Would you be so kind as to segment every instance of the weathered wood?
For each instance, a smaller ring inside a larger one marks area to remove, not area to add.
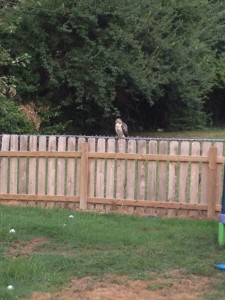
[[[215,217],[216,199],[216,175],[217,169],[216,171],[217,166],[216,162],[217,154],[217,148],[215,147],[211,147],[209,150],[209,190],[208,209],[208,218],[213,218]]]
[[[75,195],[75,158],[68,158],[67,161],[67,173],[66,190],[66,194],[69,195]],[[74,137],[69,137],[68,140],[68,151],[73,152],[75,152],[76,148],[76,138]]]
[[[8,192],[8,175],[9,169],[8,167],[9,159],[5,157],[2,157],[1,160],[0,178],[0,193],[4,193],[3,194]],[[9,149],[10,139],[10,135],[3,135],[2,140],[1,151],[7,151],[8,153]]]
[[[198,203],[199,191],[199,182],[200,178],[199,169],[199,163],[192,162],[191,166],[190,183],[190,202],[193,203]],[[192,144],[192,148],[191,155],[197,156],[200,155],[200,143],[198,142],[193,142]]]
[[[168,185],[168,200],[171,201],[176,201],[177,199],[177,194],[178,178],[177,173],[178,175],[178,167],[177,162],[170,162],[169,164],[169,168]],[[178,154],[178,142],[176,141],[171,141],[170,144],[170,153],[171,155],[175,155]],[[173,213],[172,211],[171,213]]]
[[[29,170],[28,187],[28,194],[36,194],[37,173],[37,158],[35,157],[30,157],[29,160]],[[37,136],[30,136],[29,143],[29,147],[30,151],[36,151],[37,149]]]
[[[80,179],[81,181],[80,175],[81,169],[80,171],[81,157],[78,157],[76,160],[76,186],[75,191],[76,189],[76,195],[79,195],[80,193]],[[86,143],[85,138],[78,138],[77,144],[78,148],[78,149],[76,150],[81,151],[83,143]],[[82,156],[82,153],[81,154]]]
[[[148,164],[148,192],[147,197],[148,201],[149,199],[156,200],[156,171],[157,165],[155,161],[149,161]],[[149,142],[149,154],[156,154],[157,152],[157,141],[153,141],[155,140]]]
[[[82,144],[81,150],[82,154],[81,156],[80,175],[80,209],[85,210],[87,209],[87,203],[88,185],[88,142],[87,144],[86,142]]]
[[[46,182],[46,158],[39,158],[38,161],[38,194],[41,195],[41,194],[43,195],[45,194]],[[46,145],[47,141],[46,136],[40,136],[39,139],[39,150],[42,151],[46,151]]]
[[[216,180],[216,203],[219,204],[221,203],[222,196],[223,190],[223,165],[217,163]],[[213,145],[216,147],[217,147],[217,162],[218,160],[218,159],[222,158],[223,152],[223,143],[219,142],[217,142]]]
[[[125,173],[125,161],[123,160],[117,160],[116,162],[117,166],[117,170],[116,187],[116,198],[122,199],[126,198],[124,197],[125,195],[126,182]],[[119,139],[118,142],[118,152],[120,153],[124,153],[125,151],[126,143],[124,139]]]
[[[106,198],[112,198],[114,197],[115,183],[115,160],[111,159],[108,159],[107,162],[107,166],[106,183]],[[115,153],[115,139],[109,139],[108,142],[107,152],[110,153]]]
[[[126,194],[127,198],[132,199],[136,198],[135,197],[135,161],[133,160],[128,160],[127,163],[127,192]],[[128,153],[136,153],[136,141],[134,140],[128,140]]]
[[[99,197],[104,197],[105,183],[105,160],[103,159],[98,159],[97,162],[96,179],[96,196]],[[103,138],[99,139],[98,138],[97,147],[97,151],[100,152],[105,152],[106,148],[105,139],[101,139]]]
[[[92,158],[88,159],[88,161],[89,166],[88,169],[88,176],[89,174],[88,181],[88,196],[93,197],[95,196],[95,188],[96,184],[95,171],[95,159]],[[96,150],[96,142],[95,138],[91,138],[89,139],[88,140],[88,146],[89,150],[88,157],[90,153],[91,152],[95,152]]]
[[[12,194],[17,194],[18,186],[18,158],[16,157],[12,158],[10,158],[10,171],[9,188],[9,192]],[[11,135],[10,146],[10,150],[13,151],[17,151],[18,149],[18,136],[16,135]]]
[[[50,157],[48,159],[48,168],[47,185],[47,194],[50,195],[55,195],[56,193],[56,158]],[[50,136],[49,139],[48,143],[48,147],[49,151],[56,151],[56,137],[54,136]]]
[[[64,195],[65,193],[65,157],[63,158],[58,158],[57,161],[57,170],[56,187],[56,194],[59,195]],[[66,149],[66,139],[64,136],[60,136],[58,139],[58,150],[61,151],[65,151]]]
[[[32,201],[49,201],[58,202],[56,201],[65,202],[80,202],[80,197],[78,196],[60,195],[39,195],[21,194],[16,194],[18,195],[12,194],[0,194],[0,200],[5,200]]]
[[[158,195],[157,199],[161,199],[164,201],[166,200],[167,186],[167,162],[161,161],[159,162],[158,171]],[[167,153],[168,146],[168,142],[166,141],[160,141],[159,144],[159,153],[164,155],[165,154]]]
[[[181,162],[180,165],[180,174],[179,179],[180,177],[179,184],[179,202],[183,203],[186,202],[187,202],[187,196],[189,187],[188,180],[188,162]],[[190,147],[190,143],[186,141],[182,141],[180,147],[180,151],[181,155],[183,155],[187,156],[189,153]]]
[[[21,158],[23,157],[19,158],[19,166],[18,189],[18,193],[23,194],[25,194],[27,191],[27,158]],[[23,151],[27,150],[28,142],[28,137],[27,135],[24,135],[20,136],[20,150]]]
[[[209,178],[208,174],[209,170],[209,166],[208,164],[204,164],[202,165],[201,180],[201,184],[200,182],[201,190],[201,199],[200,203],[202,204],[206,204],[208,203],[209,189],[209,181],[208,183]],[[202,145],[202,155],[206,156],[207,155],[209,154],[209,150],[211,146],[211,143],[209,142],[204,142]]]
[[[142,200],[146,199],[146,162],[144,161],[138,161],[138,167],[137,190],[137,199]],[[146,152],[146,142],[145,140],[142,140],[138,141],[138,153],[143,154],[147,153]]]
[[[138,200],[122,199],[114,199],[116,198],[108,199],[104,198],[88,197],[88,203],[95,203],[113,205],[125,206],[136,207],[134,206],[149,207],[156,208],[156,207],[160,208],[181,209],[199,210],[203,210],[207,211],[208,207],[207,205],[198,204],[184,203],[173,202],[165,201]],[[216,207],[216,211],[221,211],[221,205],[217,205]]]

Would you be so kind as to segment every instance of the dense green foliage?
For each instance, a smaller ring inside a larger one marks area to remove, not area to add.
[[[116,116],[122,116],[131,127],[142,129],[162,127],[170,129],[187,129],[203,126],[207,121],[208,116],[203,110],[203,105],[208,95],[218,88],[223,89],[225,84],[224,65],[224,17],[225,5],[223,1],[211,0],[162,0],[126,1],[82,0],[77,1],[65,0],[24,0],[20,1],[10,1],[11,6],[5,4],[1,17],[4,25],[0,29],[0,38],[5,48],[10,50],[11,57],[20,57],[27,53],[29,57],[29,66],[21,67],[8,66],[3,69],[5,75],[15,77],[17,82],[18,101],[35,101],[39,107],[47,107],[49,113],[47,117],[48,123],[42,122],[41,132],[78,133],[113,133],[113,121]]]
[[[0,299],[15,299],[24,298],[35,291],[51,291],[75,277],[103,278],[108,275],[124,276],[141,280],[157,278],[161,283],[160,278],[179,274],[181,280],[186,282],[189,276],[196,275],[210,277],[209,288],[202,291],[204,296],[199,299],[224,299],[224,274],[214,268],[214,264],[224,262],[224,249],[218,245],[217,240],[218,222],[210,220],[190,220],[127,216],[113,214],[109,215],[77,212],[73,213],[68,210],[12,207],[8,206],[0,206],[0,276],[1,280],[0,291]],[[45,240],[34,247],[28,247],[37,240]],[[6,290],[9,284],[14,286],[14,291]],[[16,230],[15,234],[8,233],[11,228]],[[68,218],[71,214],[75,214],[73,218]],[[210,298],[212,295],[218,295],[214,298]]]

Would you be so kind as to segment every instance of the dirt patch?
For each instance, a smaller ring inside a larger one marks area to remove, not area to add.
[[[27,242],[21,241],[15,246],[17,247],[12,247],[7,250],[7,255],[14,256],[21,256],[28,255],[36,250],[48,242],[48,241],[46,238],[42,237],[40,237]]]
[[[147,281],[135,280],[130,280],[126,277],[108,276],[100,280],[95,278],[89,277],[81,279],[74,278],[69,286],[63,290],[53,295],[46,293],[34,293],[30,299],[31,300],[67,300],[71,299],[82,300],[112,300],[116,299],[125,300],[147,300],[151,299],[164,300],[196,300],[200,299],[202,291],[206,292],[210,285],[211,279],[206,277],[194,276],[185,277],[176,273],[164,275],[156,279]]]

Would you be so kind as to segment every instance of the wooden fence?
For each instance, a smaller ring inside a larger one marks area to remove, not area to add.
[[[119,211],[152,215],[189,216],[203,216],[214,217],[221,211],[222,182],[223,184],[224,145],[225,141],[185,140],[140,139],[134,138],[118,140],[114,138],[63,136],[53,136],[1,135],[0,140],[0,202],[4,204],[39,205],[50,207],[68,207],[76,209],[107,211]]]

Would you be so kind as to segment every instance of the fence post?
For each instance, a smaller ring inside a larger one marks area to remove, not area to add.
[[[87,209],[87,203],[88,185],[88,142],[87,144],[86,142],[82,144],[81,151],[81,157],[80,176],[80,209],[85,210]]]
[[[209,189],[208,208],[208,215],[207,213],[208,218],[213,218],[215,217],[216,201],[216,178],[217,160],[217,147],[210,147],[209,152]]]

